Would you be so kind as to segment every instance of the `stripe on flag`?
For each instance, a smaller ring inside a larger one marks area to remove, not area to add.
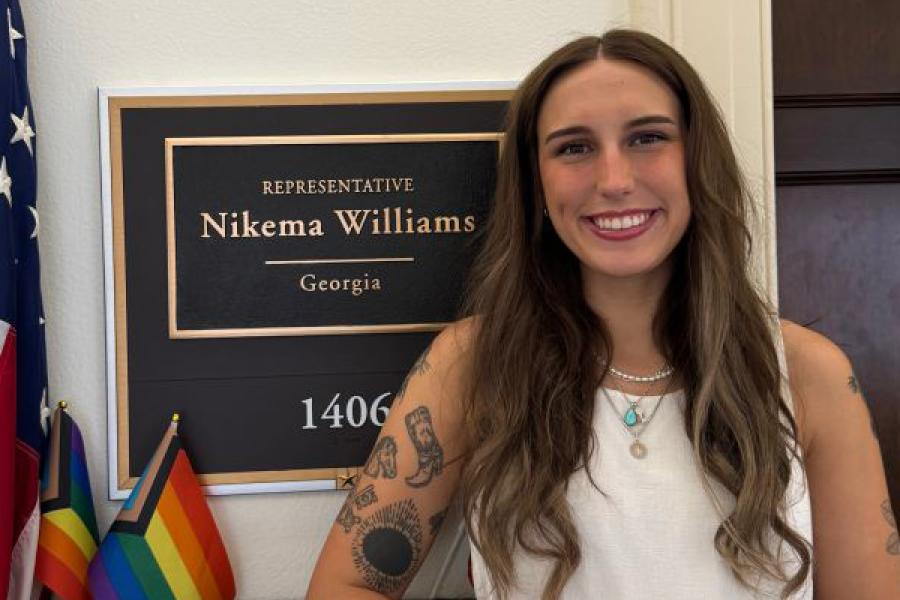
[[[177,432],[177,420],[173,420],[151,460],[113,524],[89,567],[89,587],[96,600],[130,599],[137,598],[184,600],[232,600],[235,595],[234,578],[224,545]]]
[[[64,409],[65,404],[61,402],[54,415],[49,438],[49,448],[45,459],[41,482],[41,523],[35,573],[40,582],[63,600],[91,600],[87,586],[87,568],[97,549],[99,539],[82,438],[79,428]]]

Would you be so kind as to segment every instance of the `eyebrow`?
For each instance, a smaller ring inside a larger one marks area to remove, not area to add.
[[[677,126],[677,123],[670,117],[663,115],[647,115],[628,121],[625,126],[626,130],[649,124],[668,124]],[[571,135],[589,133],[589,128],[581,124],[556,130],[547,135],[544,141],[545,144],[556,138]]]

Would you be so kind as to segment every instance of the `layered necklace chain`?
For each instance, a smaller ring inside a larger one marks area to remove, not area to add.
[[[650,423],[663,402],[668,392],[668,386],[665,393],[659,399],[648,417],[644,417],[640,410],[639,403],[643,396],[636,401],[626,399],[629,403],[629,407],[621,421],[626,431],[633,439],[629,449],[630,454],[637,459],[641,459],[645,458],[648,452],[647,447],[640,441],[640,437]],[[601,388],[603,394],[606,398],[613,411],[618,414],[619,410],[615,405],[606,388]],[[629,425],[628,415],[633,412],[638,414],[637,418]]]
[[[609,372],[615,377],[622,380],[633,382],[645,382],[649,384],[644,394],[636,399],[629,399],[627,395],[623,394],[628,404],[626,411],[620,418],[626,432],[634,439],[628,450],[635,459],[643,459],[647,454],[647,448],[640,440],[640,436],[649,424],[662,404],[671,386],[671,380],[666,386],[664,391],[647,417],[639,403],[648,395],[653,383],[671,376],[675,369],[667,364],[650,376],[637,376],[622,372],[609,365]],[[601,386],[601,390],[610,406],[617,415],[621,413],[615,405],[606,388]]]

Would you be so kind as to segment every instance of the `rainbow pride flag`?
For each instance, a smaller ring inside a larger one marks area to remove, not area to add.
[[[79,428],[65,410],[65,403],[60,403],[54,414],[49,437],[49,451],[45,458],[41,480],[41,513],[39,540],[35,566],[35,576],[45,587],[64,600],[90,600],[91,596],[87,586],[88,565],[96,552],[99,538],[88,474],[83,441]]]
[[[154,455],[103,541],[89,568],[89,589],[97,600],[117,599],[126,600],[162,600],[171,599],[232,600],[235,595],[234,578],[224,545],[177,432],[176,414]]]

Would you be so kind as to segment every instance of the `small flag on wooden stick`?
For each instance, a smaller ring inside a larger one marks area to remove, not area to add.
[[[53,417],[49,440],[49,448],[44,462],[41,480],[41,517],[35,571],[38,581],[62,600],[91,600],[87,585],[88,565],[96,552],[99,538],[82,436],[78,427],[66,411],[66,402],[60,402]]]
[[[232,600],[235,595],[234,578],[225,548],[216,525],[177,433],[178,417],[176,413],[151,460],[110,529],[89,568],[89,587],[96,600],[171,599]]]

